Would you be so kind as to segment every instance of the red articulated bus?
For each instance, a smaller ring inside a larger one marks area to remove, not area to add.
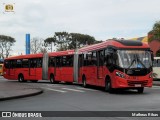
[[[8,79],[18,79],[19,81],[23,81],[30,80],[35,81],[43,79],[48,80],[52,83],[60,82],[62,81],[66,82],[83,84],[84,88],[88,85],[92,85],[104,87],[106,91],[111,92],[118,88],[137,89],[139,93],[143,93],[145,87],[152,87],[152,64],[153,56],[148,45],[144,43],[138,41],[124,40],[107,40],[107,41],[100,43],[84,47],[79,49],[56,52],[41,54],[29,55],[25,55],[14,57],[7,58],[4,62],[4,77]]]
[[[85,88],[87,84],[92,85],[105,87],[105,90],[109,92],[113,92],[115,89],[120,88],[137,89],[139,93],[143,93],[144,87],[151,87],[152,85],[152,64],[153,56],[148,45],[144,43],[138,41],[124,40],[107,40],[107,41],[97,44],[85,47],[82,48],[78,50],[79,54],[78,58],[79,62],[75,64],[78,64],[78,72],[77,70],[78,78],[78,82],[83,84]]]
[[[43,54],[31,54],[29,55],[24,55],[12,57],[5,59],[4,64],[4,77],[7,79],[13,80],[17,80],[17,78],[19,82],[25,82],[27,80],[31,80],[33,82],[37,82],[37,80],[41,80],[42,78],[42,62],[45,57],[43,57]]]

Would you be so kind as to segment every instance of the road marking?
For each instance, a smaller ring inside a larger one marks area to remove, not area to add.
[[[84,91],[75,89],[65,88],[61,88],[63,89],[71,91],[80,92],[86,92]]]
[[[76,88],[79,89],[91,91],[99,91],[97,90],[91,89],[79,87]]]
[[[60,90],[48,88],[46,88],[42,87],[45,89],[58,92],[64,93],[68,92],[66,91]]]

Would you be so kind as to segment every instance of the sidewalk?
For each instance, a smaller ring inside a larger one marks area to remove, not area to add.
[[[0,101],[12,99],[27,97],[37,95],[43,93],[43,90],[42,89],[27,85],[23,83],[13,82],[15,81],[11,82],[13,81],[7,82],[3,82],[5,81],[0,80]]]

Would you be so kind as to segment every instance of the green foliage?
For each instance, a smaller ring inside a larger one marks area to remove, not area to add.
[[[79,48],[83,46],[97,43],[102,42],[100,41],[96,41],[95,38],[89,35],[82,34],[78,33],[74,33],[62,32],[55,32],[54,37],[48,38],[44,41],[49,44],[54,43],[54,45],[56,45],[58,51],[70,49],[76,49],[76,47]]]
[[[8,57],[10,53],[11,49],[11,48],[14,44],[16,42],[14,38],[10,37],[11,36],[0,35],[0,57],[4,58],[3,59]]]
[[[150,35],[149,38],[149,42],[153,41],[151,40],[156,40],[160,41],[160,21],[157,21],[154,25],[152,29],[148,34]]]
[[[160,51],[159,49],[156,53],[156,57],[160,57]]]

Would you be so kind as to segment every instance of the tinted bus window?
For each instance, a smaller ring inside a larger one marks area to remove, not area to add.
[[[37,68],[41,68],[42,66],[42,58],[38,58],[37,61]]]
[[[96,52],[92,52],[91,61],[90,65],[97,65],[97,56]]]
[[[57,67],[61,67],[61,57],[56,57],[56,65]]]
[[[9,68],[10,66],[10,61],[5,60],[4,64],[5,68]]]
[[[30,61],[30,68],[36,68],[37,66],[37,59],[32,59],[28,60]]]
[[[73,66],[73,56],[63,56],[62,59],[62,66],[64,66],[68,67]]]
[[[103,66],[104,62],[104,51],[102,50],[100,51],[98,51],[98,64],[99,66]]]
[[[29,60],[27,59],[23,59],[22,62],[22,67],[24,68],[28,68],[29,66]]]
[[[22,60],[17,60],[16,63],[16,68],[22,68]]]
[[[16,60],[11,60],[10,63],[10,68],[16,68]]]
[[[55,65],[55,58],[54,57],[50,57],[49,60],[49,67],[54,67]]]

